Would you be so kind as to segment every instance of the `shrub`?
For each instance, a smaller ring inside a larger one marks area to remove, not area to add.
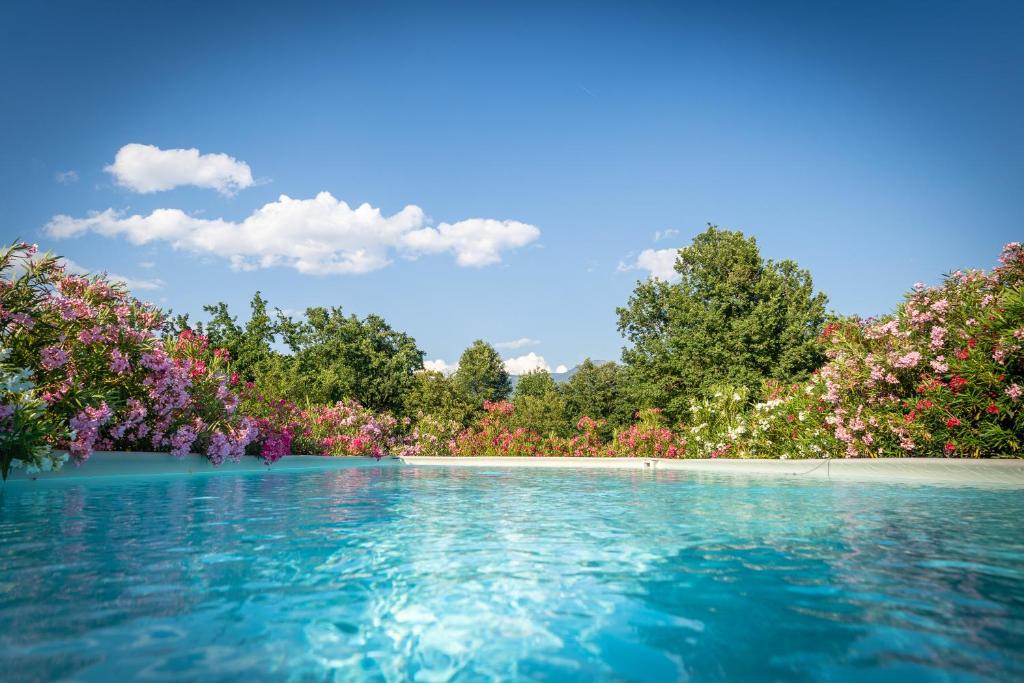
[[[46,444],[65,449],[79,462],[98,449],[169,450],[178,456],[200,447],[214,463],[241,456],[246,444],[255,437],[255,425],[235,414],[237,398],[227,385],[227,358],[214,352],[212,362],[206,361],[206,339],[186,333],[163,344],[156,334],[163,324],[163,314],[150,304],[141,303],[104,276],[85,277],[67,274],[58,260],[50,255],[38,256],[34,245],[14,244],[0,253],[0,342],[8,351],[8,365],[26,370],[46,408],[38,420],[45,421]]]
[[[243,388],[241,411],[253,419],[257,427],[258,435],[251,449],[270,463],[288,454],[370,456],[379,458],[388,453],[406,453],[407,446],[399,431],[399,421],[388,413],[377,414],[354,401],[344,401],[331,405],[312,405],[302,408],[287,399],[267,397],[254,385],[250,383]],[[404,420],[401,426],[408,426],[409,420]]]
[[[685,457],[686,449],[686,440],[681,433],[670,428],[660,408],[649,408],[637,412],[636,422],[627,429],[617,433],[612,446],[612,455],[628,457],[671,458]]]
[[[954,272],[939,287],[916,286],[894,315],[876,320],[853,320],[828,326],[823,334],[830,362],[812,379],[828,408],[825,420],[847,456],[966,456],[1020,455],[1022,426],[1020,395],[1024,394],[1024,364],[1021,353],[1024,342],[1024,249],[1015,242],[1004,247],[999,266],[988,274],[980,271]]]

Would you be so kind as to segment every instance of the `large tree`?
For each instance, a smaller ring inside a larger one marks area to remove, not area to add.
[[[549,372],[543,369],[536,369],[519,377],[514,390],[513,401],[515,408],[512,424],[533,430],[544,436],[551,435],[566,436],[572,431],[566,418],[565,403],[561,387],[554,381]]]
[[[279,331],[294,355],[289,366],[302,380],[307,399],[316,402],[331,402],[351,398],[374,410],[384,410],[404,415],[406,396],[416,383],[415,372],[422,368],[423,354],[412,337],[391,328],[383,318],[372,314],[362,319],[353,315],[345,316],[341,308],[307,308],[305,320],[296,321],[279,314]]]
[[[626,307],[618,309],[618,327],[630,345],[623,350],[623,359],[628,368],[632,397],[642,405],[664,407],[672,417],[681,417],[690,399],[721,383],[748,386],[756,396],[764,379],[795,381],[805,378],[824,361],[817,337],[826,317],[826,295],[815,293],[811,275],[791,260],[775,261],[762,259],[755,238],[711,226],[678,253],[675,267],[677,282],[654,279],[638,283]]]
[[[612,362],[597,364],[587,357],[577,368],[563,389],[566,406],[566,416],[574,426],[582,416],[587,416],[604,422],[599,432],[606,439],[611,437],[615,429],[623,427],[630,423],[632,415],[632,407],[625,391],[623,370],[620,366]]]
[[[499,354],[491,345],[481,340],[477,340],[461,354],[458,368],[453,377],[457,390],[478,410],[485,400],[494,401],[506,399],[511,391],[511,383],[509,375]]]
[[[409,415],[414,416],[421,413],[445,420],[450,420],[466,426],[477,408],[461,393],[455,383],[454,378],[437,371],[421,370],[416,373],[414,385],[406,400],[406,407]]]
[[[204,306],[204,311],[212,316],[205,328],[205,333],[213,346],[230,351],[233,360],[232,367],[244,381],[255,381],[268,372],[274,364],[276,354],[272,347],[276,340],[276,324],[267,311],[267,302],[257,290],[250,302],[251,316],[244,326],[239,325],[229,311],[227,304],[221,302],[215,305]]]

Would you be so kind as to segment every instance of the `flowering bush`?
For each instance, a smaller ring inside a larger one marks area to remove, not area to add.
[[[540,447],[544,440],[539,434],[525,427],[515,427],[511,425],[514,407],[510,401],[484,401],[485,412],[476,425],[466,429],[457,435],[452,451],[452,455],[501,456],[532,456],[540,454]]]
[[[179,456],[199,447],[216,463],[240,456],[255,434],[255,424],[236,415],[237,398],[227,385],[227,357],[214,353],[215,362],[206,362],[207,341],[188,332],[163,344],[157,335],[164,321],[160,311],[131,297],[120,285],[109,282],[105,276],[85,277],[67,274],[59,261],[50,255],[38,256],[35,246],[16,244],[0,252],[0,343],[9,350],[9,364],[27,370],[45,407],[47,443],[53,447],[66,448],[77,461],[85,460],[96,449],[169,450]]]
[[[660,408],[648,408],[638,412],[634,423],[627,429],[616,434],[610,454],[618,456],[659,458],[673,458],[684,457],[686,450],[686,439],[680,432],[669,427]]]
[[[576,428],[579,433],[567,440],[561,454],[578,457],[593,457],[613,454],[610,449],[604,447],[600,435],[600,431],[604,424],[604,420],[597,420],[585,415],[577,421]]]
[[[400,422],[388,413],[376,414],[354,401],[345,401],[332,405],[311,405],[303,409],[287,399],[267,397],[250,383],[243,391],[241,411],[254,419],[258,435],[252,447],[269,463],[290,454],[369,456],[379,458],[388,453],[405,454],[410,448],[399,432]],[[402,426],[408,426],[409,421],[403,421]]]
[[[746,435],[738,443],[744,457],[773,458],[795,458],[824,457],[841,451],[840,444],[834,438],[824,419],[827,407],[822,400],[816,384],[812,383],[784,385],[776,382],[768,382],[764,389],[765,400],[754,404],[745,416]]]
[[[1024,248],[1015,242],[1005,247],[998,267],[988,274],[980,271],[952,272],[939,287],[915,286],[895,315],[876,320],[853,320],[828,326],[823,334],[830,361],[812,380],[827,407],[826,422],[847,456],[981,456],[1021,454],[1021,396],[1024,392],[1024,291]]]
[[[397,431],[398,421],[388,413],[376,414],[354,401],[348,400],[329,406],[315,406],[306,411],[306,418],[310,423],[312,443],[320,446],[324,455],[371,456],[380,459],[384,454],[405,451]]]
[[[723,385],[713,388],[709,396],[692,402],[689,407],[691,424],[686,430],[692,457],[709,457],[714,458],[737,454],[737,443],[748,436],[746,407],[750,390],[741,386],[736,387]]]
[[[456,438],[462,430],[462,425],[453,420],[429,414],[419,411],[415,420],[413,429],[409,439],[408,455],[443,456],[450,455],[456,447]]]

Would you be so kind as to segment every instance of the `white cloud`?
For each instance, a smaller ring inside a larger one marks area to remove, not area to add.
[[[164,150],[152,145],[130,143],[119,149],[112,164],[103,169],[114,176],[118,184],[139,193],[151,193],[188,185],[215,190],[224,195],[231,195],[254,184],[250,167],[244,162],[222,153],[200,154],[199,149],[170,149]]]
[[[112,273],[105,273],[109,281],[123,283],[128,289],[133,291],[144,290],[153,290],[162,288],[164,284],[162,280],[158,279],[140,279],[127,277]],[[96,274],[97,271],[88,269],[75,262],[70,259],[62,258],[58,260],[64,267],[66,272],[75,275],[85,275]]]
[[[426,227],[408,233],[405,237],[406,246],[414,252],[435,253],[450,251],[455,253],[457,262],[461,266],[481,267],[501,262],[501,250],[521,247],[537,239],[540,234],[539,229],[532,225],[516,221],[502,221],[491,219],[472,218],[452,224],[443,223],[436,228]]]
[[[60,172],[55,173],[55,180],[62,184],[68,185],[76,182],[79,180],[79,176],[76,171],[72,170]]]
[[[660,250],[648,249],[642,251],[633,263],[620,262],[618,270],[624,272],[634,270],[646,270],[650,273],[650,277],[668,281],[678,280],[678,273],[675,272],[674,267],[679,249],[674,248]]]
[[[426,360],[422,363],[425,370],[430,371],[440,372],[446,375],[449,375],[455,372],[458,368],[458,363],[450,364],[442,359],[437,359],[433,360]]]
[[[563,364],[556,367],[554,372],[560,374],[568,372],[569,368],[565,365]]]
[[[524,355],[504,360],[504,366],[507,372],[513,375],[522,375],[534,370],[541,369],[550,372],[551,368],[542,356],[537,355],[534,351]]]
[[[535,346],[541,344],[540,340],[525,337],[514,340],[506,341],[494,343],[493,346],[498,349],[517,349],[529,346]]]
[[[655,232],[653,237],[654,241],[659,241],[673,237],[679,235],[679,230],[670,228],[668,229],[655,231]]]
[[[541,233],[536,227],[514,221],[475,219],[428,228],[424,210],[412,204],[389,217],[367,203],[354,209],[325,191],[310,199],[293,199],[285,195],[253,212],[241,222],[193,217],[178,209],[158,209],[147,215],[129,215],[110,209],[81,218],[55,215],[44,228],[51,237],[66,238],[92,233],[110,237],[120,236],[137,245],[163,240],[178,249],[223,257],[238,271],[286,265],[304,274],[366,273],[389,265],[394,253],[411,259],[425,253],[453,252],[459,265],[479,267],[500,261],[502,251],[527,244]]]

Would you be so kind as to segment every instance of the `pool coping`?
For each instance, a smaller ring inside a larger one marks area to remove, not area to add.
[[[511,467],[601,469],[639,469],[661,471],[677,471],[711,475],[772,476],[833,481],[925,483],[946,484],[971,484],[1024,489],[1024,459],[954,459],[932,458],[842,459],[665,459],[643,458],[525,457],[449,457],[403,456],[399,458],[406,464],[422,466],[475,467]]]
[[[224,474],[266,473],[345,469],[376,466],[390,467],[401,466],[401,462],[394,458],[387,457],[380,460],[370,457],[288,456],[268,465],[260,457],[246,456],[238,462],[227,461],[219,465],[212,464],[205,455],[191,454],[180,457],[165,453],[139,452],[116,452],[102,451],[93,453],[85,463],[67,462],[61,470],[28,475],[23,469],[11,469],[9,480],[57,480],[108,477]]]
[[[204,455],[190,454],[181,458],[165,453],[123,452],[96,452],[83,465],[67,464],[62,470],[29,475],[19,469],[12,469],[9,480],[61,480],[103,477],[268,473],[277,473],[374,467],[542,468],[555,468],[585,470],[606,469],[686,472],[698,475],[769,476],[816,480],[862,482],[894,482],[928,484],[968,484],[1024,489],[1024,459],[955,459],[929,458],[780,460],[776,459],[671,459],[583,457],[391,456],[378,460],[368,457],[288,456],[268,466],[260,458],[248,456],[237,462],[227,462],[215,467]]]

